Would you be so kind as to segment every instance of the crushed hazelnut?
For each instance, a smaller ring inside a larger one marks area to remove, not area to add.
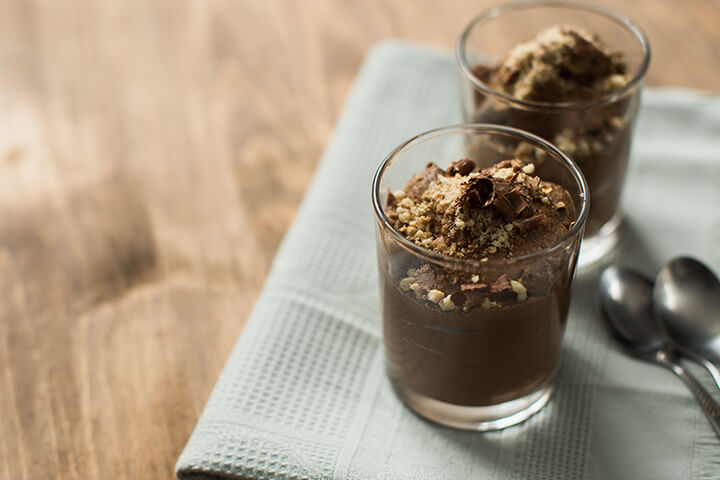
[[[511,280],[510,282],[512,290],[517,294],[517,302],[524,302],[527,298],[527,290],[525,286],[521,282],[517,280]]]
[[[435,289],[433,289],[428,292],[427,296],[428,300],[434,303],[439,303],[444,297],[445,296],[443,292]]]
[[[399,283],[400,288],[404,291],[410,291],[411,289],[411,285],[415,282],[415,278],[411,277],[406,277],[402,279],[401,279]]]
[[[526,174],[530,175],[534,174],[535,170],[535,165],[532,163],[530,163],[522,167],[522,171]]]
[[[445,311],[449,311],[455,309],[455,305],[451,298],[451,295],[448,295],[442,299],[439,303],[441,310]]]
[[[612,128],[619,130],[623,128],[625,122],[624,121],[622,117],[618,116],[614,117],[612,117],[609,122]]]
[[[506,179],[510,178],[513,174],[514,172],[513,168],[509,167],[505,168],[500,168],[495,171],[492,175],[493,177],[502,179]]]

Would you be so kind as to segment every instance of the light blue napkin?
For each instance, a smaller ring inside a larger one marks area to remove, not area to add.
[[[720,479],[720,443],[682,384],[667,371],[629,358],[617,349],[602,326],[593,298],[600,267],[582,271],[576,276],[558,387],[548,407],[525,423],[504,431],[483,434],[451,430],[419,419],[396,400],[384,373],[375,252],[374,220],[370,202],[371,177],[382,159],[397,144],[420,131],[459,122],[459,86],[454,62],[449,56],[394,41],[374,48],[360,71],[335,132],[295,220],[278,253],[267,283],[241,336],[176,467],[178,478],[317,479]],[[624,200],[625,221],[621,242],[612,260],[652,273],[673,255],[693,254],[720,270],[720,98],[691,92],[647,90],[644,96]]]

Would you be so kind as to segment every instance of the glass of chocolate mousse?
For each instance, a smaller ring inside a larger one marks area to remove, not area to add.
[[[417,136],[396,148],[379,167],[373,183],[372,199],[377,221],[377,246],[387,372],[398,396],[409,408],[424,417],[444,425],[473,430],[501,429],[524,420],[548,403],[557,376],[572,281],[589,207],[585,179],[569,157],[541,138],[513,128],[486,124],[470,124],[436,129]],[[507,154],[522,147],[542,162]]]
[[[485,11],[473,19],[462,33],[457,45],[456,55],[460,70],[463,95],[463,114],[466,122],[482,122],[512,126],[535,134],[551,142],[571,157],[581,169],[589,185],[592,205],[587,223],[580,261],[581,265],[589,264],[603,257],[616,245],[621,218],[619,206],[630,153],[632,134],[638,109],[643,79],[649,64],[650,52],[648,41],[641,29],[629,19],[603,8],[572,2],[550,1],[508,3]],[[525,146],[521,145],[517,155],[522,156]]]

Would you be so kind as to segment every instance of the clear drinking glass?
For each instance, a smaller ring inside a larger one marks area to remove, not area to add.
[[[381,164],[373,181],[372,199],[377,221],[377,246],[387,372],[397,394],[407,406],[422,416],[442,424],[464,429],[485,430],[504,428],[524,420],[547,404],[554,386],[561,354],[561,345],[570,299],[570,289],[589,206],[586,183],[577,166],[562,152],[537,136],[512,128],[494,125],[473,124],[441,128],[421,134],[400,145]],[[471,158],[482,169],[504,159],[521,145],[537,158],[536,174],[565,188],[570,194],[575,220],[568,233],[548,247],[521,257],[489,260],[465,259],[443,255],[424,248],[410,241],[393,228],[385,212],[389,192],[402,188],[413,175],[421,172],[431,160],[443,168],[459,158]],[[417,298],[408,288],[407,277],[426,264],[444,273],[464,272],[477,276],[478,282],[490,284],[504,274],[510,279],[523,279],[526,293],[499,306],[489,297],[471,308],[440,309],[437,304]]]
[[[486,10],[473,19],[462,33],[457,45],[456,54],[461,76],[464,122],[482,122],[512,126],[535,134],[551,142],[571,157],[581,169],[589,185],[593,205],[587,222],[580,263],[589,264],[601,258],[616,244],[621,217],[619,207],[631,147],[632,135],[639,104],[642,82],[650,61],[650,50],[647,38],[640,28],[628,18],[603,8],[581,3],[557,1],[512,2]],[[622,88],[605,96],[585,101],[551,103],[521,100],[490,88],[483,80],[483,75],[506,56],[515,45],[529,40],[542,30],[555,25],[574,25],[599,36],[610,50],[623,52],[631,80]]]

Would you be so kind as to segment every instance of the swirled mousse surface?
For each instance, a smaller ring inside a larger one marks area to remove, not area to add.
[[[568,109],[561,112],[518,108],[511,104],[497,101],[478,91],[473,98],[475,105],[471,121],[509,125],[534,133],[548,140],[573,158],[581,168],[589,184],[593,203],[586,229],[586,235],[593,235],[617,212],[629,154],[634,115],[638,106],[638,96],[630,92],[605,103],[581,109]],[[493,90],[521,100],[552,104],[591,101],[608,96],[626,87],[633,77],[624,54],[610,49],[598,36],[573,25],[556,25],[539,32],[535,37],[516,45],[497,64],[480,64],[473,67],[475,76]]]
[[[626,64],[621,53],[610,51],[597,36],[593,36],[579,27],[567,25],[556,25],[540,32],[531,40],[516,45],[501,63],[486,75],[486,81],[490,87],[519,99],[543,102],[559,102],[587,100],[603,96],[618,90],[626,85],[629,80]]]
[[[403,189],[389,194],[386,212],[395,229],[419,246],[444,255],[483,261],[519,257],[552,245],[569,231],[575,218],[574,205],[567,191],[559,185],[541,179],[534,175],[535,165],[516,159],[506,160],[480,171],[471,159],[461,159],[444,170],[430,162],[423,172],[415,175]],[[514,279],[506,273],[487,269],[479,273],[443,268],[429,262],[407,270],[407,275],[399,283],[400,288],[443,310],[468,309],[477,305],[489,308],[524,301],[533,285],[534,272],[526,271]]]
[[[548,256],[529,262],[506,262],[492,260],[512,259],[552,245],[567,233],[576,217],[575,205],[566,189],[535,176],[535,165],[516,159],[502,161],[489,168],[479,169],[471,159],[460,159],[444,170],[432,163],[409,180],[405,187],[388,195],[386,212],[394,228],[408,239],[425,249],[448,256],[479,261],[475,266],[452,268],[424,260],[401,249],[388,250],[390,268],[384,271],[384,334],[389,374],[401,396],[418,394],[449,403],[469,406],[492,405],[521,397],[539,388],[551,378],[557,367],[573,269],[569,249],[558,249]]]

